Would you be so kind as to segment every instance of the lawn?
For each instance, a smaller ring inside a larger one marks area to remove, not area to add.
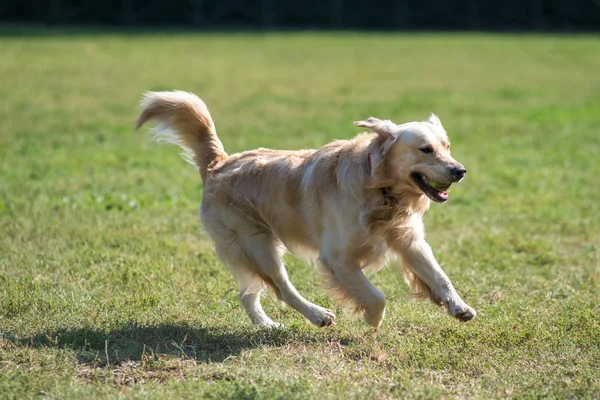
[[[207,398],[506,398],[599,398],[600,388],[600,39],[596,36],[445,34],[274,33],[270,34],[135,34],[38,31],[29,35],[7,29],[0,39],[0,398],[202,397]],[[143,90],[191,90],[206,100],[228,153],[262,146],[288,149],[311,148],[359,133],[351,122],[371,115],[400,122],[426,119],[431,111],[439,115],[452,140],[453,155],[470,170],[466,179],[454,188],[449,203],[433,206],[425,218],[429,243],[462,297],[479,312],[477,319],[462,325],[431,303],[412,300],[399,271],[392,265],[370,278],[389,299],[386,320],[377,332],[329,300],[312,265],[287,257],[291,279],[306,298],[337,311],[337,325],[318,330],[267,294],[263,302],[268,313],[287,328],[269,331],[253,327],[237,300],[237,284],[217,258],[197,218],[202,186],[197,171],[180,158],[178,149],[152,143],[147,133],[132,130]]]

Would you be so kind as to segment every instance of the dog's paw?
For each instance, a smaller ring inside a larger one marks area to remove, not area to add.
[[[334,312],[328,309],[322,307],[316,306],[311,310],[311,314],[306,317],[316,326],[319,327],[325,327],[333,325],[335,322],[335,316]]]
[[[457,307],[455,307],[454,312],[450,314],[462,322],[465,322],[471,320],[476,317],[477,313],[474,309],[466,304]]]
[[[370,326],[376,329],[378,329],[379,328],[381,324],[383,319],[381,315],[370,315],[372,314],[365,313],[363,318],[366,323]]]
[[[373,328],[378,329],[382,323],[385,313],[385,300],[384,300],[374,308],[370,308],[365,309],[363,317],[365,322]]]
[[[272,321],[264,321],[260,323],[256,324],[260,327],[266,329],[283,329],[286,327],[283,324],[275,322],[271,320]]]

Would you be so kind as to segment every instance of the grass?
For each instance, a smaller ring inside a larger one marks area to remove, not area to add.
[[[360,34],[356,33],[248,34],[44,34],[0,36],[0,353],[0,396],[7,398],[193,397],[218,398],[449,398],[600,398],[600,192],[598,184],[600,149],[600,41],[597,36],[555,36],[463,34]],[[432,110],[440,116],[453,141],[453,155],[470,169],[467,179],[454,189],[448,205],[433,205],[425,219],[431,246],[460,293],[480,313],[474,321],[461,325],[430,303],[412,301],[399,273],[391,266],[370,278],[389,298],[387,316],[379,332],[336,307],[322,291],[314,268],[289,257],[290,278],[308,299],[337,310],[338,324],[320,331],[268,296],[264,301],[267,312],[288,329],[265,331],[253,327],[237,302],[235,282],[218,260],[196,217],[202,188],[197,172],[179,158],[176,148],[157,146],[132,128],[142,91],[176,88],[197,92],[208,103],[226,148],[230,153],[258,147],[309,148],[358,133],[351,122],[372,115],[400,122],[425,119]]]

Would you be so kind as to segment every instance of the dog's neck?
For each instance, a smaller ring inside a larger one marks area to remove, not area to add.
[[[396,194],[392,192],[392,188],[390,187],[384,187],[380,189],[384,198],[385,202],[390,205],[396,205],[400,204],[402,200],[402,196]]]
[[[381,193],[386,203],[386,204],[393,205],[397,205],[401,203],[402,196],[398,195],[393,192],[391,187],[384,187],[379,189]],[[372,172],[372,161],[371,154],[370,152],[367,153],[368,171],[369,177]]]

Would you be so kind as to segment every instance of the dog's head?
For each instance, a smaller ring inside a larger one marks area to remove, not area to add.
[[[450,143],[446,133],[438,117],[432,114],[428,120],[423,122],[412,122],[400,125],[396,125],[390,121],[383,121],[372,117],[365,121],[357,121],[354,125],[367,128],[378,134],[377,149],[376,154],[371,155],[373,160],[372,173],[374,185],[381,187],[389,185],[394,193],[405,193],[424,194],[432,200],[441,203],[448,201],[448,190],[452,184],[463,179],[466,173],[465,167],[450,155]]]

